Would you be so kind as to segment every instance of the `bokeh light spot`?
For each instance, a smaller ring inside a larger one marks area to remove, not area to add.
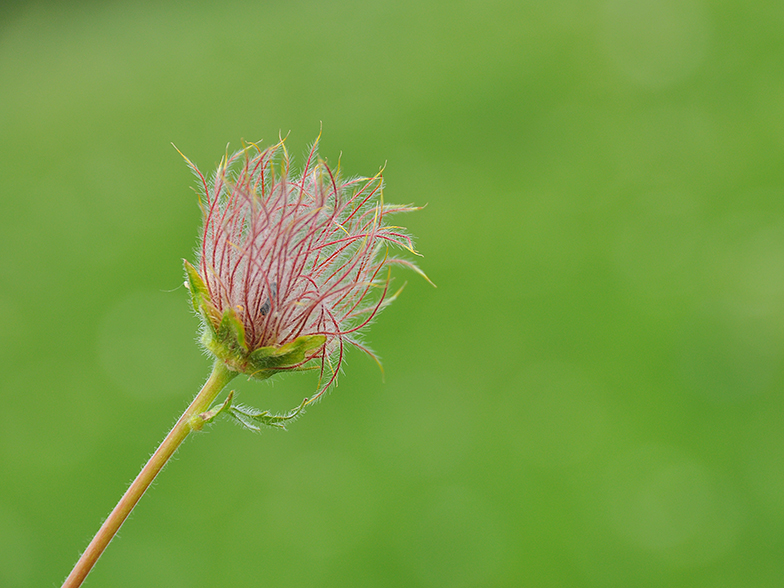
[[[605,22],[604,41],[611,60],[624,75],[638,84],[655,87],[664,86],[683,79],[693,72],[703,60],[707,49],[709,37],[709,23],[703,8],[697,1],[684,0],[609,0],[605,8]]]
[[[702,565],[717,558],[730,549],[735,541],[740,521],[739,511],[727,492],[714,480],[712,474],[700,463],[679,454],[673,449],[655,446],[645,446],[632,451],[616,461],[611,468],[607,481],[606,505],[614,529],[635,548],[656,556],[663,562],[676,567]]]

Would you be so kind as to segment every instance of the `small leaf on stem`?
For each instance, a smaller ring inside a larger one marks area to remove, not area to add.
[[[236,422],[246,428],[257,432],[261,431],[261,426],[266,426],[284,429],[287,422],[295,418],[302,413],[309,399],[305,398],[301,404],[296,408],[283,415],[278,415],[272,414],[267,410],[262,411],[256,408],[240,405],[230,406],[227,411],[226,414]]]

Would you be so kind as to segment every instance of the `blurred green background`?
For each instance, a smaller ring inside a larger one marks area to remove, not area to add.
[[[367,338],[384,360],[386,379],[363,353],[350,352],[339,386],[286,432],[248,433],[223,421],[184,444],[88,578],[86,586],[398,586],[773,587],[784,581],[784,63],[783,2],[664,0],[397,2],[44,2],[2,3],[0,23],[0,587],[59,586],[99,525],[207,375],[210,364],[194,343],[197,321],[189,310],[180,259],[192,256],[200,221],[191,174],[170,141],[209,173],[229,143],[262,139],[267,145],[289,132],[288,148],[299,160],[323,121],[322,154],[352,174],[373,174],[386,162],[387,200],[428,206],[405,218],[437,290],[409,271],[397,271],[395,282],[410,281],[402,298],[380,316]],[[265,408],[288,409],[314,390],[314,379],[294,376],[271,384],[239,382],[242,401]]]

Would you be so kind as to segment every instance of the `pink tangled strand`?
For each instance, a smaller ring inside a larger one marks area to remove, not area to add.
[[[298,368],[314,359],[321,362],[322,382],[327,365],[331,371],[327,382],[309,402],[316,400],[335,380],[344,356],[345,344],[349,343],[376,357],[357,337],[359,331],[398,295],[389,296],[389,274],[380,279],[381,270],[391,265],[403,265],[425,276],[413,262],[389,255],[389,244],[416,253],[411,239],[401,227],[384,224],[388,214],[418,210],[411,206],[384,204],[382,170],[373,177],[344,180],[317,156],[318,138],[311,148],[300,176],[290,176],[290,159],[283,141],[263,150],[255,144],[222,159],[213,177],[208,182],[195,165],[185,158],[201,183],[204,197],[200,202],[204,221],[199,252],[198,270],[220,315],[232,308],[245,329],[245,340],[250,351],[263,347],[285,345],[302,336],[324,335],[326,343],[290,369]]]

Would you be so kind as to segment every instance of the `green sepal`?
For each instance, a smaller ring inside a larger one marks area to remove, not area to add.
[[[279,347],[272,346],[255,349],[248,357],[248,364],[251,369],[261,371],[295,365],[304,361],[307,353],[324,345],[326,341],[325,335],[303,335],[292,341]]]
[[[208,289],[195,267],[186,260],[183,260],[184,267],[186,271],[186,275],[188,282],[188,286],[191,294],[193,307],[195,311],[200,312],[203,301],[211,302]]]
[[[244,326],[237,316],[233,308],[228,308],[225,312],[219,325],[216,334],[217,342],[227,349],[230,352],[238,352],[242,354],[247,354],[248,350]]]
[[[214,332],[207,328],[202,334],[202,342],[206,348],[233,370],[242,373],[248,373],[247,360],[249,350],[247,346],[245,328],[233,308],[228,308],[224,313],[222,318]]]
[[[285,430],[287,422],[299,416],[303,411],[308,400],[306,397],[298,407],[282,415],[278,415],[272,414],[267,410],[262,411],[251,407],[240,405],[230,406],[226,414],[242,426],[246,428],[257,432],[261,431],[262,426],[266,426],[283,429]]]
[[[193,416],[189,419],[189,425],[193,430],[200,431],[204,425],[211,422],[220,414],[231,408],[234,392],[235,391],[230,391],[225,401],[220,406],[215,405],[209,410]]]
[[[191,294],[192,303],[194,310],[202,315],[205,324],[214,336],[215,335],[219,324],[220,316],[218,310],[213,304],[207,287],[195,267],[186,260],[182,260],[186,271],[187,284]]]
[[[244,325],[233,308],[228,308],[219,321],[210,321],[210,309],[217,316],[217,310],[209,300],[200,295],[200,311],[207,326],[202,333],[201,342],[205,347],[232,370],[259,380],[267,379],[279,371],[302,371],[313,368],[300,365],[306,361],[308,353],[321,347],[326,343],[326,335],[303,335],[292,341],[280,346],[268,346],[249,351]]]

